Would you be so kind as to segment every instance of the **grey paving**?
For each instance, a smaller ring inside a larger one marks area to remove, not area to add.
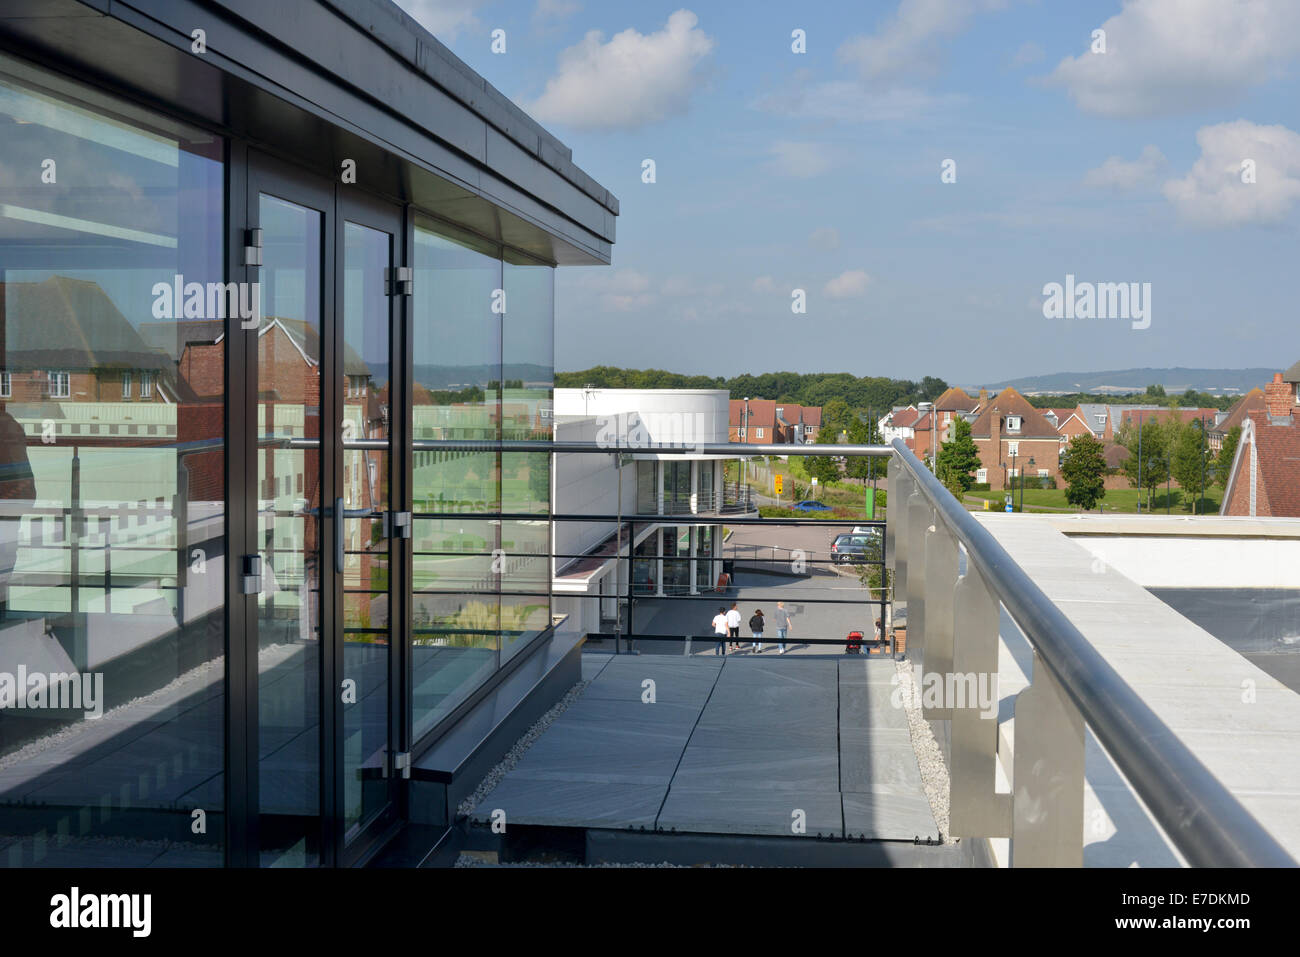
[[[891,704],[893,661],[738,657],[615,656],[587,653],[583,671],[591,680],[583,695],[561,714],[476,811],[476,820],[488,821],[494,808],[505,811],[508,823],[573,827],[642,828],[693,833],[857,837],[900,840],[938,836],[924,793],[903,710]]]

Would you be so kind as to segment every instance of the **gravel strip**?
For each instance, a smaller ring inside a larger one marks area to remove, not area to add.
[[[458,816],[469,816],[477,805],[493,791],[507,773],[512,770],[525,753],[549,727],[583,692],[590,681],[579,681],[515,743],[500,762],[488,772],[473,792],[461,802],[457,810]]]
[[[912,662],[906,659],[895,661],[903,701],[924,790],[944,844],[956,844],[949,832],[950,779],[941,750],[929,724],[922,715],[920,692],[916,685]]]

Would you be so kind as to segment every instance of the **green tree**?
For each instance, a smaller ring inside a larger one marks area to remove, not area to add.
[[[1168,432],[1157,419],[1151,416],[1142,416],[1140,427],[1131,420],[1124,423],[1116,437],[1118,443],[1130,453],[1121,465],[1121,469],[1128,479],[1131,487],[1145,489],[1148,508],[1156,489],[1170,478],[1169,461]]]
[[[1091,510],[1106,496],[1104,481],[1106,466],[1102,444],[1089,433],[1084,433],[1077,436],[1069,443],[1061,465],[1062,476],[1068,484],[1065,493],[1066,502],[1086,510]]]
[[[936,460],[936,475],[960,502],[973,483],[973,472],[980,467],[979,451],[971,436],[971,424],[959,416],[953,423],[953,435],[951,439],[941,444]]]
[[[833,399],[822,406],[822,426],[817,440],[821,442],[821,436],[829,433],[831,437],[830,441],[835,442],[842,431],[846,431],[857,417],[852,412],[847,402],[842,399]]]
[[[1234,426],[1228,431],[1223,440],[1214,467],[1215,471],[1214,482],[1221,487],[1226,488],[1235,454],[1241,435],[1241,426]]]
[[[1211,474],[1208,450],[1203,432],[1199,426],[1178,421],[1176,430],[1171,433],[1172,443],[1171,469],[1173,478],[1192,498],[1192,508],[1205,492],[1205,483]]]
[[[885,475],[886,469],[886,460],[856,456],[848,459],[845,470],[848,477],[864,481]],[[847,432],[848,442],[852,444],[880,444],[882,439],[875,421],[858,417],[849,426]]]
[[[805,466],[810,475],[824,485],[840,478],[840,467],[836,458],[831,455],[818,455],[808,457],[805,462]],[[837,443],[839,433],[823,427],[816,437],[815,445],[833,445]]]
[[[1151,384],[1147,386],[1145,394],[1150,397],[1161,398],[1166,398],[1166,391],[1162,384]]]

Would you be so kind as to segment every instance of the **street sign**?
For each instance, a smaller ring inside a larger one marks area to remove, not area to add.
[[[774,487],[775,493],[779,496],[783,493],[783,475],[778,473],[774,477]]]
[[[818,478],[814,476],[814,477],[811,478],[811,485],[813,486],[817,486],[818,484]]]
[[[1010,493],[1005,496],[1005,512],[1009,513],[1013,512],[1013,497]]]

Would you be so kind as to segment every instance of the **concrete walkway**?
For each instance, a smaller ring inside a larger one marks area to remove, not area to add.
[[[940,836],[924,794],[903,708],[892,706],[893,661],[733,657],[614,656],[589,653],[584,656],[584,676],[592,679],[582,696],[560,716],[474,811],[474,820],[488,823],[499,808],[509,824],[676,831],[693,833],[910,840]]]

